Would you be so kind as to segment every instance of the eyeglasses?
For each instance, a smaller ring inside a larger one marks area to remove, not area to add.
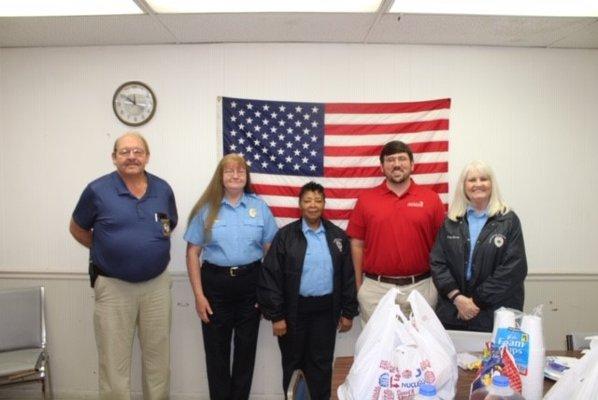
[[[235,173],[237,173],[239,175],[245,175],[246,173],[246,169],[224,169],[223,172],[226,175],[232,175]]]
[[[116,153],[120,156],[125,157],[131,154],[136,157],[140,157],[145,155],[146,153],[145,149],[139,148],[121,148],[123,149],[119,149]]]
[[[393,163],[397,162],[402,163],[410,162],[411,161],[408,155],[399,155],[395,156],[391,155],[392,156],[385,156],[383,160],[383,162],[388,163]]]

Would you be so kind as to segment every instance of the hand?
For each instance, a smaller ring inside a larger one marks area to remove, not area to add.
[[[460,294],[454,299],[454,304],[457,308],[458,312],[458,318],[462,320],[466,321],[470,320],[474,318],[478,315],[480,310],[471,298],[465,296]]]
[[[349,319],[341,316],[337,328],[340,333],[349,331],[352,327],[352,319]]]
[[[210,315],[214,315],[208,300],[204,295],[201,295],[196,298],[196,309],[197,313],[200,318],[204,323],[208,323],[210,322],[209,317]]]
[[[287,325],[285,319],[278,321],[272,323],[272,325],[273,335],[279,337],[284,336],[287,332]]]
[[[361,275],[357,276],[356,274],[355,279],[356,287],[356,291],[359,292],[361,285],[362,287],[363,280],[363,276]]]

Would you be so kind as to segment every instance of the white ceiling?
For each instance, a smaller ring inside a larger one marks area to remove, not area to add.
[[[170,44],[242,42],[293,42],[374,43],[516,46],[567,48],[598,48],[598,18],[516,17],[405,14],[373,13],[342,14],[328,13],[270,13],[248,14],[155,14],[150,10],[148,14],[138,15],[57,17],[0,17],[0,47],[80,46],[101,45]]]

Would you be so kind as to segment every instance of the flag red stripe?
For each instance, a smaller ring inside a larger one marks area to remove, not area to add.
[[[259,184],[253,184],[252,186],[254,191],[262,195],[275,196],[298,197],[300,192],[300,187],[299,187]],[[325,194],[327,199],[334,198],[342,199],[353,198],[358,198],[362,191],[370,189],[362,188],[363,189],[354,188],[325,188]],[[448,183],[442,182],[443,183],[419,185],[420,186],[428,188],[439,193],[448,193]]]
[[[347,146],[335,146],[337,147],[327,146],[324,149],[324,156],[379,156],[382,145],[377,146],[355,146],[351,147]],[[412,143],[408,145],[414,153],[437,152],[448,151],[448,141],[439,141],[437,142],[430,142]]]
[[[353,125],[345,124],[327,124],[325,127],[325,135],[369,135],[380,134],[403,133],[412,133],[426,131],[448,130],[449,124],[448,119],[437,119],[439,120],[421,121],[417,121],[404,123],[390,124],[377,124],[373,125],[357,124]]]
[[[328,167],[324,167],[324,177],[339,177],[347,178],[356,177],[369,177],[382,176],[381,174],[380,167],[354,167],[348,168]]]
[[[349,168],[331,167],[324,167],[324,177],[336,177],[338,178],[343,177],[347,178],[352,177],[369,177],[382,176],[378,165],[374,167],[353,167]],[[414,169],[414,174],[420,174],[437,173],[448,172],[448,162],[438,162],[436,163],[425,163],[415,164]]]
[[[327,103],[325,106],[325,113],[364,113],[368,114],[383,113],[405,113],[425,111],[450,108],[451,100],[447,98],[448,99],[441,99],[426,101],[402,103],[369,103],[365,104],[351,103]]]
[[[299,208],[277,207],[270,207],[274,217],[283,218],[299,218],[301,214]],[[335,210],[325,209],[323,213],[323,217],[330,220],[348,220],[350,216],[351,210]],[[445,213],[448,211],[448,204],[443,204]]]
[[[299,218],[301,214],[299,208],[283,207],[276,207],[270,207],[272,212],[275,217],[284,218]],[[348,219],[352,210],[339,210],[325,209],[323,213],[323,217],[327,219],[336,219],[334,220],[343,219]]]
[[[414,165],[414,174],[424,174],[435,173],[448,172],[448,162],[439,162],[435,163],[420,163]]]
[[[366,188],[357,189],[337,188],[331,188],[329,189],[325,189],[326,198],[337,198],[341,199],[348,198],[358,198],[361,193],[365,190],[370,190]],[[448,183],[442,182],[443,183],[431,184],[424,184],[418,186],[424,187],[434,191],[438,193],[448,193]]]
[[[298,197],[300,190],[300,186],[289,186],[261,184],[251,184],[252,188],[255,193],[262,195],[277,196]]]
[[[276,207],[270,206],[270,209],[275,217],[284,218],[299,218],[300,214],[300,212],[299,208],[281,207]]]

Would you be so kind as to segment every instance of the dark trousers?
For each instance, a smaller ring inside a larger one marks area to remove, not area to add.
[[[259,268],[254,267],[249,271],[239,273],[235,276],[231,276],[224,270],[220,271],[205,267],[201,268],[202,287],[213,311],[208,324],[202,322],[202,327],[210,395],[211,400],[244,400],[249,399],[254,367],[259,325],[259,314],[256,306],[256,285]],[[230,366],[231,340],[234,332],[234,349],[232,371]]]
[[[329,400],[331,391],[332,367],[336,334],[337,322],[334,317],[333,312],[332,295],[317,297],[300,297],[298,301],[298,312],[296,321],[287,321],[287,334],[279,338],[279,345],[282,357],[283,377],[283,387],[286,394],[292,374],[295,369],[301,369],[304,373],[312,400]]]

